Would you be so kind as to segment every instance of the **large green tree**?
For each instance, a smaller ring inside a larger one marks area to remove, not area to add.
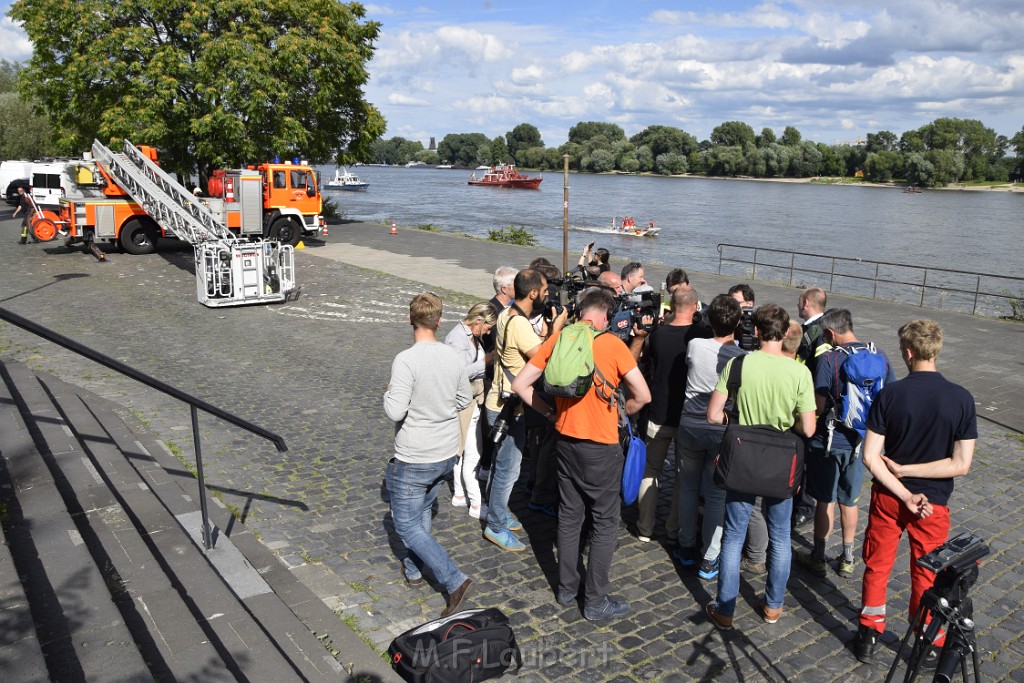
[[[655,157],[668,153],[683,156],[687,156],[698,149],[698,141],[694,136],[679,128],[675,127],[659,125],[651,125],[629,139],[637,147],[646,145]]]
[[[437,147],[438,155],[449,163],[458,166],[475,166],[481,162],[480,157],[485,154],[484,161],[488,161],[490,152],[490,141],[483,133],[466,133],[456,134],[452,133],[445,136]]]
[[[518,164],[527,165],[525,162],[524,152],[529,149],[534,148],[543,148],[544,144],[542,140],[541,135],[537,127],[528,123],[521,123],[505,134],[508,150]]]
[[[603,122],[580,122],[570,128],[568,135],[568,143],[584,144],[594,138],[602,135],[608,143],[620,140],[625,139],[625,134],[622,128],[616,124]]]
[[[204,177],[214,167],[296,155],[321,163],[339,155],[343,162],[368,156],[370,144],[384,133],[386,123],[377,109],[364,100],[362,89],[368,79],[366,63],[371,59],[380,24],[365,20],[362,5],[328,0],[118,0],[16,0],[8,15],[22,24],[34,46],[34,54],[19,80],[22,94],[34,97],[48,114],[64,147],[87,149],[94,136],[102,140],[121,138],[160,147],[164,166],[181,173],[197,172]]]
[[[748,124],[737,121],[727,121],[714,128],[711,134],[710,141],[713,145],[726,147],[731,146],[742,146],[755,143],[756,136],[752,128]]]

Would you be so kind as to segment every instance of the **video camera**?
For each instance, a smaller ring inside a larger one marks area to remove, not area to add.
[[[639,327],[649,333],[655,330],[659,321],[661,306],[661,293],[654,290],[646,290],[641,292],[623,293],[615,298],[618,305],[615,314],[625,311],[631,311],[633,319]],[[648,316],[653,320],[645,324],[642,319]]]
[[[550,322],[552,318],[552,309],[554,309],[554,316],[560,315],[563,310],[568,310],[567,318],[574,318],[576,311],[578,294],[588,286],[595,283],[588,282],[587,274],[583,266],[578,266],[575,270],[569,271],[564,277],[548,279],[548,289],[542,304],[543,317]]]
[[[740,348],[748,352],[760,349],[760,341],[755,334],[754,325],[752,319],[753,311],[753,307],[743,307],[741,317],[735,333],[735,338]]]

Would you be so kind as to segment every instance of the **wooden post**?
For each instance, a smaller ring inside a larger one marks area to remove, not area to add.
[[[568,260],[568,251],[569,247],[568,242],[568,221],[569,211],[568,207],[569,187],[568,177],[569,163],[569,155],[564,153],[563,158],[564,169],[563,170],[564,187],[563,192],[563,253],[562,270],[563,274],[567,274],[569,269]]]

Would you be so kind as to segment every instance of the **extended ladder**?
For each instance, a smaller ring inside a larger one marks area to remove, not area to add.
[[[252,242],[238,237],[216,219],[207,206],[126,139],[123,154],[116,153],[94,139],[93,155],[123,190],[135,201],[165,230],[194,246],[198,297],[202,304],[213,307],[284,301],[295,288],[294,275],[294,249],[276,242],[259,240]]]

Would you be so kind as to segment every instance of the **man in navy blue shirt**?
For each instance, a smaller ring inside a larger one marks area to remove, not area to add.
[[[942,329],[932,320],[914,320],[899,329],[901,355],[910,372],[906,378],[885,387],[871,405],[863,448],[864,463],[874,477],[863,554],[865,564],[859,630],[853,646],[859,660],[870,661],[885,627],[887,584],[904,530],[909,536],[911,584],[909,620],[915,617],[923,593],[934,584],[935,574],[917,564],[918,559],[947,541],[950,523],[948,502],[957,476],[965,476],[971,467],[977,434],[976,414],[974,398],[965,388],[948,381],[937,372],[936,360],[942,345]],[[938,637],[922,662],[923,667],[933,667],[944,638]]]

